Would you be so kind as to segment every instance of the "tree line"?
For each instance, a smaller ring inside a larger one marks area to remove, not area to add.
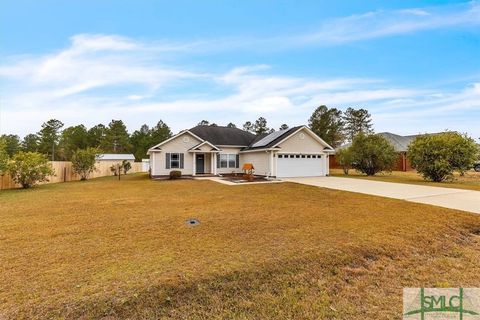
[[[133,153],[137,162],[146,157],[148,148],[165,140],[172,136],[172,132],[169,126],[161,120],[154,126],[150,127],[145,124],[130,134],[122,120],[113,120],[107,125],[99,124],[89,128],[82,124],[73,126],[65,127],[64,123],[56,119],[51,119],[42,124],[39,132],[28,134],[22,139],[16,134],[3,134],[0,138],[9,157],[20,151],[29,152],[37,152],[46,156],[48,160],[71,161],[76,150],[84,150],[91,147],[102,153]],[[357,133],[373,133],[370,113],[364,109],[349,108],[344,112],[336,108],[329,108],[323,105],[315,109],[308,122],[311,129],[333,147],[337,147],[347,140],[350,141]],[[269,127],[266,118],[260,117],[254,121],[246,121],[240,128],[244,130],[259,135],[274,132],[274,128]],[[203,120],[197,124],[215,126],[218,125],[207,120]],[[282,124],[277,130],[286,130],[290,127],[286,124]],[[236,124],[229,122],[226,127],[237,128]]]
[[[133,153],[137,162],[147,156],[147,152],[150,147],[171,137],[172,133],[168,125],[161,120],[152,128],[145,124],[130,134],[121,120],[112,120],[107,126],[100,124],[88,129],[83,125],[70,126],[62,130],[64,124],[55,118],[43,123],[38,133],[26,135],[22,141],[17,135],[0,135],[0,176],[8,171],[16,181],[27,187],[49,176],[48,160],[67,160],[72,161],[74,169],[84,181],[93,170],[97,153]],[[379,135],[375,135],[370,113],[364,108],[357,109],[349,107],[344,111],[322,105],[315,109],[308,121],[309,128],[333,147],[337,148],[348,141],[352,145],[337,150],[337,159],[346,173],[351,168],[368,175],[374,175],[379,172],[392,170],[397,158],[396,152],[387,140]],[[435,181],[442,181],[452,177],[455,170],[462,174],[471,167],[478,157],[478,147],[470,137],[454,132],[446,132],[442,134],[419,136],[409,147],[407,154],[412,166],[427,179]],[[242,129],[257,135],[267,134],[276,130],[269,127],[264,116],[252,122],[248,121],[243,124]],[[203,126],[218,126],[203,119],[198,125]],[[289,130],[288,124],[282,124],[277,130]],[[232,128],[238,127],[230,121],[226,126]]]
[[[242,126],[242,130],[249,132],[253,134],[258,135],[275,132],[275,128],[269,128],[267,124],[267,120],[263,117],[259,117],[258,119],[252,122],[247,120]],[[203,126],[217,126],[217,123],[211,123],[207,120],[202,120],[196,125]],[[225,127],[233,128],[237,128],[236,124],[229,122]],[[285,130],[290,127],[286,124],[282,124],[278,130]]]
[[[145,124],[131,134],[129,134],[125,125],[122,120],[113,120],[107,125],[99,124],[94,126],[89,129],[82,124],[64,128],[64,123],[56,119],[52,119],[42,124],[41,128],[37,133],[31,134],[27,134],[21,141],[20,136],[11,134],[1,136],[7,154],[11,157],[19,151],[30,152],[37,152],[43,154],[50,160],[70,161],[76,150],[84,150],[88,148],[94,148],[103,153],[133,153],[137,161],[141,161],[141,159],[146,157],[148,148],[171,137],[172,133],[168,125],[161,120],[152,128]]]
[[[361,108],[357,109],[350,107],[343,111],[336,108],[329,108],[325,105],[321,105],[314,110],[308,121],[308,125],[312,131],[319,136],[331,146],[335,148],[343,144],[348,141],[352,141],[354,137],[361,133],[368,135],[374,133],[371,115],[366,109]],[[257,135],[275,132],[275,129],[268,126],[267,121],[264,117],[260,117],[253,122],[247,121],[243,124],[242,129]],[[217,123],[211,123],[207,120],[203,120],[197,125],[212,126],[217,126]],[[278,130],[285,130],[289,129],[288,124],[282,124]],[[226,127],[237,128],[236,124],[229,122]]]

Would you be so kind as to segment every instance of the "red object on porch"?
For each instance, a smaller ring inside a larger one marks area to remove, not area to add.
[[[242,166],[242,170],[246,171],[251,170],[255,169],[254,168],[252,163],[244,163],[243,168]]]

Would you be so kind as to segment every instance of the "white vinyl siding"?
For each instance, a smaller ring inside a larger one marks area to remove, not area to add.
[[[303,129],[291,136],[279,145],[282,152],[290,153],[298,153],[311,154],[323,152],[324,146],[315,139],[310,134],[307,130]]]
[[[169,175],[171,170],[180,170],[183,175],[191,175],[193,172],[193,154],[190,152],[188,152],[189,149],[199,144],[201,141],[188,133],[185,133],[160,146],[161,150],[159,151],[152,151],[150,156],[151,162],[151,175],[158,176]],[[183,153],[184,157],[183,165],[183,169],[167,169],[166,160],[166,153]],[[183,138],[188,137],[188,140]]]
[[[269,164],[270,158],[270,152],[261,151],[257,152],[242,153],[240,157],[241,157],[240,164],[240,170],[244,163],[252,163],[254,167],[254,173],[257,175],[262,175],[267,176],[270,172]]]

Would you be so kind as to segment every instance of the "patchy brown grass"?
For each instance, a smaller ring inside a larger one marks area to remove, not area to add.
[[[454,181],[434,182],[425,180],[415,171],[409,171],[405,172],[397,171],[382,173],[380,173],[374,176],[367,176],[354,170],[350,170],[349,175],[344,175],[343,170],[339,169],[330,169],[330,176],[342,177],[357,178],[378,181],[402,183],[422,185],[463,189],[480,191],[480,172],[470,171],[466,172],[464,176],[460,176],[457,172],[454,176]]]
[[[287,183],[238,186],[227,186],[208,181],[151,181],[142,175],[131,175],[121,181],[109,177],[89,181],[46,185],[30,190],[0,191],[0,318],[133,319],[218,319],[231,318],[250,319],[283,318],[302,319],[399,319],[402,308],[402,288],[426,286],[480,287],[480,219],[478,215],[396,200]],[[187,226],[184,221],[193,217],[202,221],[198,227]]]

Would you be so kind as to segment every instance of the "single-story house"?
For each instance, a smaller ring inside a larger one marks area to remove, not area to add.
[[[388,132],[382,132],[377,134],[384,137],[394,148],[398,155],[396,163],[393,170],[396,171],[408,171],[413,170],[407,158],[407,152],[409,144],[416,138],[420,135],[411,135],[403,136]],[[330,167],[333,168],[341,168],[341,167],[336,160],[335,155],[330,158]],[[347,144],[340,147],[340,148],[344,148],[349,146],[351,144]]]
[[[182,131],[169,139],[154,146],[149,149],[151,175],[155,177],[166,176],[173,170],[180,170],[183,175],[194,175],[208,174],[217,175],[221,174],[242,173],[243,163],[251,163],[254,167],[254,174],[273,177],[289,177],[324,176],[329,174],[329,165],[328,156],[334,152],[333,148],[306,126],[299,126],[284,130],[276,131],[270,134],[256,135],[240,129],[218,126],[197,126],[190,129]]]

